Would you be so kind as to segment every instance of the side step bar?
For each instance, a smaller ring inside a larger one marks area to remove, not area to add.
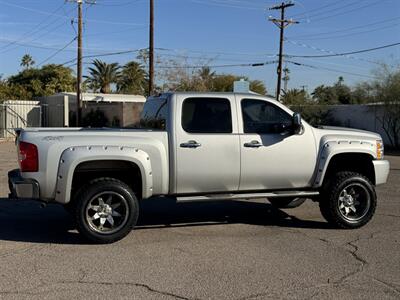
[[[187,196],[180,196],[176,197],[177,202],[182,202],[203,201],[228,200],[245,199],[268,198],[291,197],[305,197],[318,196],[320,192],[316,191],[277,191],[275,192],[252,193],[230,194],[211,194],[207,195]]]

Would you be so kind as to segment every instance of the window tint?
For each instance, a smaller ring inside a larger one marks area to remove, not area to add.
[[[292,117],[282,109],[275,105],[266,101],[251,99],[243,99],[241,102],[242,111],[244,127],[244,133],[280,133],[286,130],[292,125]]]
[[[148,99],[145,104],[142,113],[141,112],[140,127],[143,128],[161,130],[166,130],[166,123],[168,111],[167,99],[159,99],[155,98],[153,99]]]
[[[189,98],[183,101],[182,116],[182,126],[185,131],[191,133],[232,133],[232,120],[230,102],[228,99],[214,98]]]

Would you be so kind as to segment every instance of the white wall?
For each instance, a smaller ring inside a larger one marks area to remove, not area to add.
[[[339,125],[341,126],[360,129],[371,131],[378,133],[382,136],[385,145],[391,145],[387,135],[383,129],[381,124],[377,117],[382,117],[384,110],[384,105],[380,104],[367,104],[365,105],[337,105],[329,106],[330,116],[336,121],[340,123]]]

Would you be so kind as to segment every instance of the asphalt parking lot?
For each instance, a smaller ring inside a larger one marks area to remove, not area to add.
[[[138,228],[120,242],[110,245],[91,245],[82,240],[73,227],[69,217],[62,207],[50,205],[43,209],[35,202],[17,202],[7,200],[7,171],[16,167],[16,155],[13,143],[0,143],[0,298],[118,298],[141,299],[218,299],[400,299],[400,156],[386,156],[391,162],[391,171],[388,184],[378,188],[378,206],[375,218],[366,226],[357,230],[338,230],[330,228],[321,217],[317,204],[310,201],[298,208],[289,210],[276,210],[265,201],[250,202],[246,201],[178,204],[166,199],[150,200],[142,204]]]

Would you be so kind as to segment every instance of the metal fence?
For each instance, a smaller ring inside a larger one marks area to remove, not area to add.
[[[40,127],[42,124],[42,108],[38,101],[9,100],[4,102],[0,104],[0,138],[5,139],[9,138],[13,138],[15,134],[14,130],[17,128],[36,127]]]

